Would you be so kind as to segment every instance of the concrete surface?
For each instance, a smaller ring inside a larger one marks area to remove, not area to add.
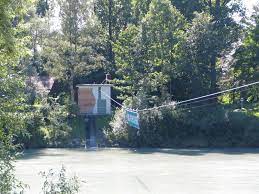
[[[82,180],[87,182],[81,184],[81,193],[84,194],[259,194],[259,149],[220,149],[216,150],[202,149],[195,150],[171,149],[141,149],[137,150],[117,149],[100,149],[94,150],[72,149],[43,149],[41,150],[32,150],[26,151],[24,157],[16,162],[16,174],[21,180],[30,185],[30,189],[27,193],[35,194],[39,193],[42,185],[42,179],[38,173],[41,171],[46,171],[51,168],[57,170],[63,165],[65,166],[69,175],[75,174]]]

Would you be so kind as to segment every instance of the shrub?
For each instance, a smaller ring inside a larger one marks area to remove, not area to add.
[[[43,186],[42,189],[43,194],[75,194],[79,192],[79,181],[78,177],[75,176],[71,178],[67,178],[66,175],[66,171],[64,167],[62,167],[60,171],[61,172],[55,173],[51,168],[48,173],[44,172],[42,172],[40,173],[44,180]]]
[[[5,140],[0,141],[0,193],[3,194],[23,194],[24,190],[27,186],[15,178],[14,172],[14,168],[13,163],[16,157],[16,146],[12,145],[10,136],[5,136]]]
[[[247,111],[239,111],[235,110],[231,107],[219,104],[213,107],[207,107],[196,109],[189,109],[187,110],[179,108],[175,109],[165,109],[143,112],[140,113],[140,123],[141,129],[137,130],[128,126],[125,121],[124,117],[124,113],[120,110],[116,112],[108,130],[108,138],[111,144],[117,144],[123,146],[127,146],[134,147],[138,146],[147,147],[226,147],[249,146],[259,146],[259,118],[251,114]]]

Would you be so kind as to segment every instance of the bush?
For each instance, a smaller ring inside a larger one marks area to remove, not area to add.
[[[23,144],[25,148],[31,148],[54,147],[66,147],[70,142],[71,137],[72,133],[72,127],[69,126],[69,112],[70,106],[62,105],[55,100],[49,97],[49,99],[44,99],[39,103],[30,107],[30,110],[28,110],[28,116],[26,126],[27,133],[18,134],[18,143]]]
[[[144,112],[140,112],[140,123],[141,129],[137,130],[128,126],[125,121],[124,114],[121,109],[116,112],[108,130],[106,134],[109,141],[112,145],[135,147],[141,146],[142,147],[228,147],[251,146],[259,146],[259,118],[254,116],[246,111],[241,111],[233,110],[233,108],[218,104],[217,106],[186,110],[178,108],[174,110],[167,109]]]
[[[41,174],[41,175],[44,179],[44,181],[42,189],[43,194],[77,194],[79,191],[79,181],[78,177],[75,176],[71,178],[67,178],[66,175],[66,171],[64,167],[62,167],[60,171],[61,172],[55,173],[51,168],[48,173],[44,172],[39,173]]]
[[[24,190],[27,186],[15,178],[14,172],[14,168],[13,163],[15,159],[16,153],[16,146],[12,145],[11,141],[11,136],[5,136],[5,140],[1,141],[0,139],[0,193],[3,194],[23,194]]]

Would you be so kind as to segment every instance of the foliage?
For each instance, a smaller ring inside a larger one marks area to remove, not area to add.
[[[43,147],[47,146],[60,147],[68,145],[76,130],[73,131],[73,121],[77,119],[77,111],[75,89],[76,83],[90,83],[103,81],[105,73],[111,72],[118,97],[128,107],[139,109],[151,107],[172,101],[178,101],[213,92],[220,89],[258,80],[258,10],[253,14],[251,25],[242,25],[233,18],[234,13],[242,16],[243,12],[240,1],[220,0],[199,0],[195,1],[177,0],[98,0],[94,2],[89,0],[59,0],[15,1],[0,0],[0,112],[0,127],[1,131],[0,142],[7,136],[14,144],[23,143],[25,147]],[[141,132],[128,127],[125,123],[122,112],[117,111],[110,127],[107,131],[110,140],[115,142],[120,139],[119,144],[135,146],[142,145],[149,146],[180,145],[179,140],[191,137],[201,139],[205,137],[210,139],[205,145],[213,145],[223,141],[220,137],[224,132],[216,129],[225,129],[229,134],[225,135],[223,139],[230,134],[235,138],[234,128],[247,131],[252,134],[257,121],[249,112],[235,113],[233,108],[227,109],[239,98],[245,98],[246,103],[258,101],[258,88],[254,87],[248,91],[238,92],[230,94],[225,98],[225,105],[219,105],[209,111],[215,111],[215,115],[206,115],[207,110],[197,111],[164,110],[141,114]],[[29,77],[43,75],[56,78],[54,86],[48,95],[39,95],[35,88],[25,81]],[[59,13],[61,28],[52,25],[53,16],[57,14],[57,5],[60,9]],[[236,126],[231,122],[240,117],[245,122],[250,124],[246,129],[240,128],[242,124]],[[170,125],[178,130],[172,132]],[[224,115],[229,115],[230,121]],[[211,140],[214,135],[216,140]]]
[[[17,135],[26,133],[24,125],[26,118],[26,110],[25,112],[26,99],[24,85],[24,77],[21,71],[23,66],[19,62],[21,58],[27,56],[28,52],[25,46],[26,41],[26,37],[19,35],[23,32],[19,25],[22,23],[22,17],[26,10],[25,8],[28,2],[28,1],[18,1],[14,3],[10,1],[2,1],[0,3],[0,75],[0,151],[0,193],[22,193],[23,185],[15,178],[14,173],[13,161],[16,157],[16,152],[17,146],[16,144],[18,137]]]
[[[241,84],[255,81],[259,79],[259,40],[258,36],[259,30],[259,13],[258,15],[259,6],[257,6],[256,8],[255,6],[255,11],[252,17],[252,23],[248,26],[248,30],[246,35],[242,44],[238,49],[235,55],[236,61],[234,65],[234,75],[238,80],[242,80]],[[253,89],[247,92],[243,93],[243,97],[247,97],[249,101],[258,101],[259,98],[258,93],[259,95],[258,88],[254,87]]]
[[[210,90],[210,74],[211,72],[208,64],[210,64],[210,58],[207,56],[211,56],[211,52],[214,52],[215,41],[213,31],[214,31],[213,27],[212,18],[208,13],[196,13],[196,14],[191,24],[189,24],[185,39],[182,43],[179,50],[181,54],[179,58],[179,63],[182,65],[179,65],[177,71],[182,73],[175,76],[174,90],[178,91],[181,88],[185,88],[180,93],[176,92],[175,97],[184,99],[190,97],[194,97],[202,95]]]
[[[39,0],[37,3],[36,8],[36,12],[39,16],[43,17],[47,15],[46,14],[49,9],[49,5],[47,0]]]
[[[31,148],[54,147],[62,147],[67,146],[70,142],[71,137],[72,133],[72,129],[69,125],[68,120],[68,116],[70,112],[69,107],[65,105],[61,105],[58,98],[54,98],[48,97],[50,98],[43,98],[40,104],[32,106],[29,113],[28,113],[26,125],[28,135],[19,135],[19,143],[23,145],[26,148]]]
[[[16,157],[16,146],[12,146],[12,137],[1,134],[0,147],[0,193],[11,194],[23,194],[24,191],[28,186],[17,180],[14,174],[14,168],[13,161]],[[2,139],[4,136],[4,140]]]
[[[139,130],[132,128],[127,125],[121,112],[117,112],[111,124],[111,128],[107,130],[107,136],[113,146],[114,145],[136,147],[140,146],[143,147],[241,147],[258,146],[259,134],[256,130],[259,126],[259,119],[253,115],[251,111],[247,110],[247,112],[239,110],[234,110],[232,106],[229,107],[221,105],[214,107],[207,107],[196,109],[187,108],[187,109],[179,107],[174,110],[164,109],[140,113],[140,123],[141,129]]]
[[[69,86],[70,97],[71,99],[71,104],[75,104],[74,98],[75,96],[74,91],[75,79],[81,76],[97,69],[104,69],[105,61],[101,54],[102,46],[101,29],[98,22],[97,23],[96,18],[92,13],[92,3],[89,1],[73,0],[65,1],[59,1],[61,21],[61,31],[54,31],[49,34],[49,39],[45,39],[43,51],[44,66],[48,73],[58,79],[65,80]]]
[[[54,100],[53,101],[48,104],[48,105],[44,107],[43,112],[45,118],[47,122],[46,128],[47,127],[48,128],[47,132],[46,137],[49,143],[49,146],[53,147],[58,147],[66,145],[68,145],[71,133],[71,127],[69,126],[67,121],[69,113],[68,107],[64,105],[60,105],[59,103]]]
[[[103,52],[104,55],[110,63],[110,64],[114,65],[115,62],[113,48],[112,43],[114,43],[118,36],[121,30],[126,28],[128,24],[132,22],[132,9],[131,0],[97,0],[95,4],[95,13],[100,21],[105,33],[106,41],[106,48],[104,54]],[[113,65],[112,68],[109,68],[109,71],[113,73],[114,72]]]
[[[179,0],[171,0],[172,4],[175,5],[176,8],[189,20],[193,19],[195,14],[195,12],[199,12],[199,13],[206,10],[207,8],[208,1],[200,0],[193,1]]]
[[[124,95],[129,96],[139,95],[138,93],[144,94],[148,103],[153,104],[164,102],[168,97],[167,87],[166,86],[169,80],[171,72],[175,70],[175,63],[176,49],[183,33],[185,22],[184,18],[175,7],[171,5],[169,1],[165,0],[161,1],[157,1],[153,0],[150,5],[150,9],[138,27],[134,25],[130,26],[120,34],[118,40],[114,45],[114,50],[116,58],[116,63],[118,71],[117,73],[121,78],[121,85],[120,90]]]
[[[75,176],[71,178],[67,178],[66,175],[66,170],[63,166],[60,171],[60,172],[57,173],[55,172],[51,169],[48,173],[44,172],[42,172],[40,173],[44,180],[43,186],[42,189],[43,194],[74,194],[79,193],[79,185],[80,181],[79,181],[78,177]]]

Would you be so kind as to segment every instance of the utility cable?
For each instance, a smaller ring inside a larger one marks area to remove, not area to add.
[[[219,103],[217,102],[211,102],[213,103],[209,103],[198,106],[195,106],[187,108],[181,108],[180,111],[182,111],[194,109],[206,107],[208,107]]]
[[[181,106],[188,105],[197,103],[206,101],[210,100],[215,99],[221,96],[223,94],[212,97],[199,100],[191,102],[180,104],[178,105]],[[242,92],[249,90],[251,88],[247,88],[245,89],[239,91]]]
[[[259,84],[259,80],[258,82],[255,82],[241,86],[236,87],[226,90],[225,90],[218,92],[206,95],[199,97],[193,98],[191,99],[178,102],[177,104],[182,104],[188,102],[190,102],[196,100],[202,99],[207,97],[214,96],[219,94],[223,94],[229,92],[239,89],[240,89],[252,86],[258,84]]]
[[[107,94],[101,90],[102,95],[103,94],[108,98],[118,105],[122,108],[129,111],[133,112],[137,112],[137,111],[126,107],[111,97]]]
[[[197,103],[220,97],[218,95],[233,91],[240,89],[246,88],[251,86],[259,84],[259,80],[258,82],[255,82],[241,86],[236,87],[218,92],[202,96],[186,100],[178,102],[172,102],[168,104],[165,104],[160,106],[149,108],[144,109],[140,110],[134,110],[126,107],[117,101],[101,90],[101,93],[105,95],[106,97],[110,99],[115,103],[121,107],[126,110],[137,112],[141,112],[150,111],[172,106],[175,107],[180,105],[181,106]],[[244,91],[249,90],[247,89],[243,90],[241,91]],[[201,106],[206,106],[204,105],[203,105]],[[199,106],[197,107],[202,107],[200,106]],[[188,109],[190,109],[189,107]],[[209,97],[211,98],[208,98]]]
[[[218,92],[202,96],[186,100],[178,102],[172,102],[168,104],[163,105],[151,108],[144,109],[140,110],[136,110],[139,112],[149,111],[158,109],[171,106],[184,105],[186,103],[188,103],[199,100],[206,98],[207,101],[208,98],[206,97],[211,97],[217,95],[222,94],[233,91],[244,88],[259,84],[259,80],[258,82],[255,82],[241,86],[236,87],[226,90],[225,90]]]
[[[112,98],[107,94],[101,90],[100,90],[102,94],[103,94],[114,102],[118,105],[123,108],[127,108],[123,106],[123,105]]]

